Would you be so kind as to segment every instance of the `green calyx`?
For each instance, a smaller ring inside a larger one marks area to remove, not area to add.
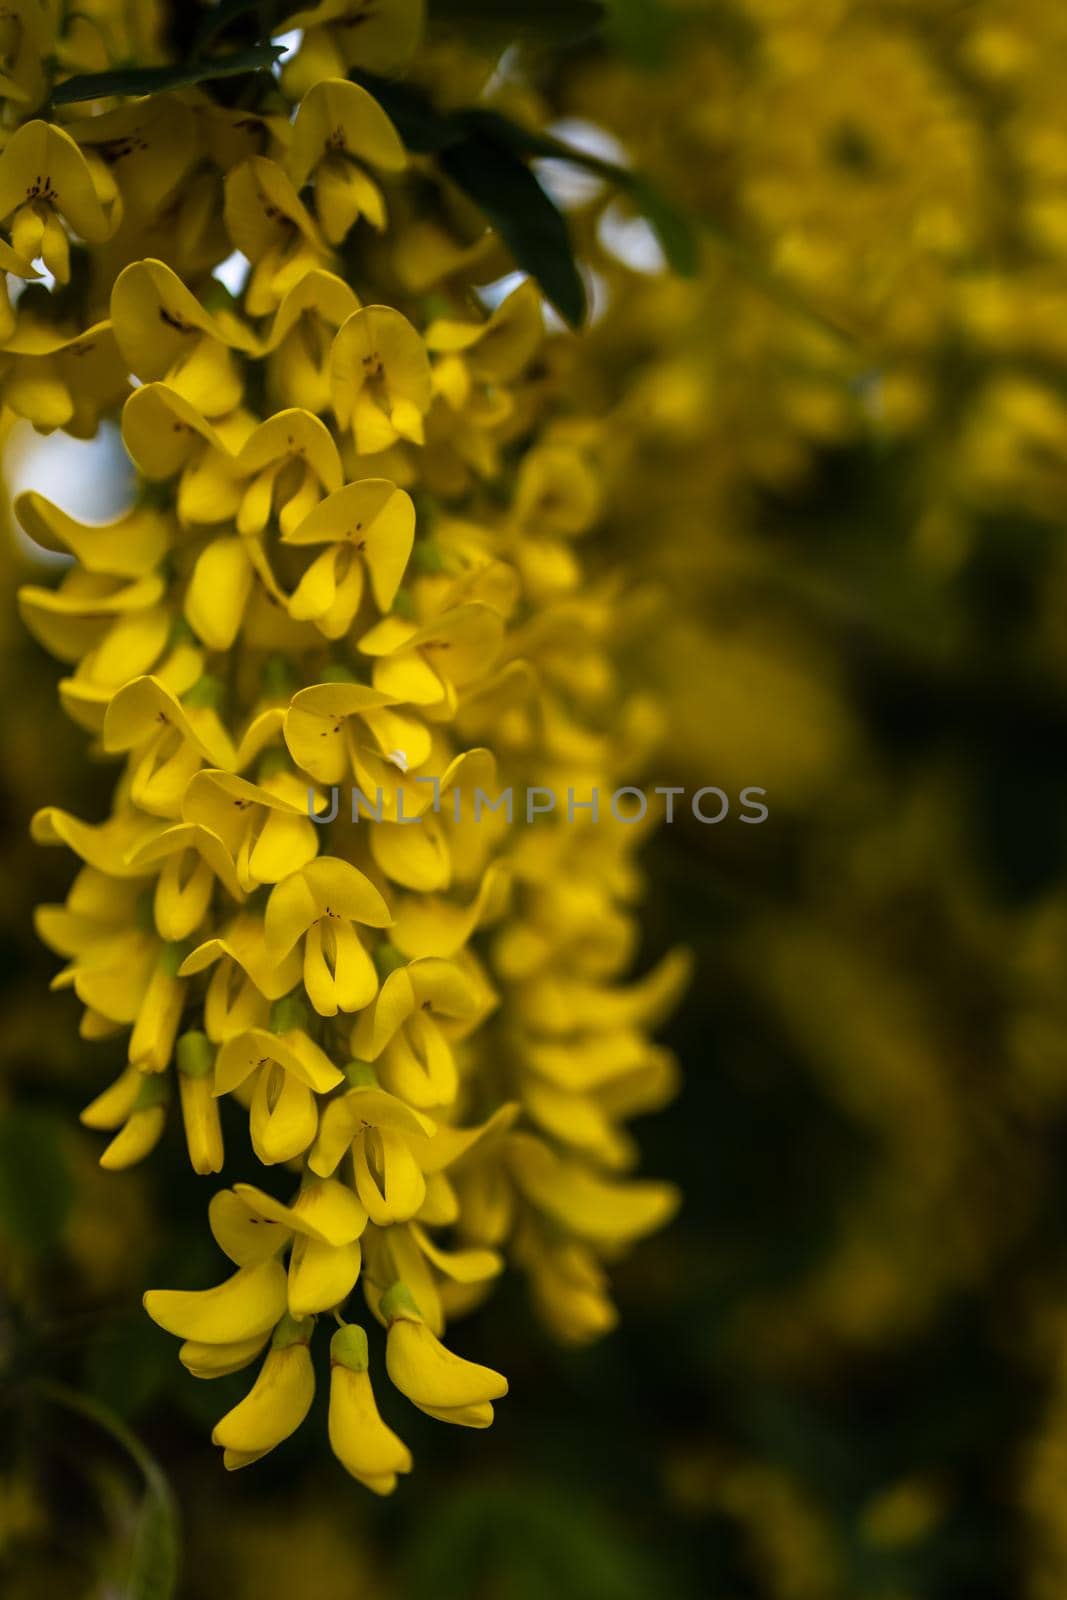
[[[214,1048],[204,1033],[196,1030],[191,1030],[181,1035],[177,1042],[176,1055],[178,1070],[185,1076],[192,1079],[204,1078],[211,1074],[214,1068],[215,1052]]]
[[[267,658],[262,670],[261,681],[262,691],[267,698],[288,701],[298,687],[298,680],[291,664],[286,658],[277,653]]]
[[[422,1315],[410,1290],[402,1281],[398,1281],[383,1295],[379,1306],[380,1314],[388,1324],[400,1320],[423,1321]]]
[[[153,1073],[144,1075],[131,1114],[164,1104],[168,1098],[168,1089],[165,1077],[160,1074]]]
[[[161,969],[170,977],[177,977],[179,969],[193,948],[191,941],[180,941],[165,944],[159,959]]]
[[[331,1364],[344,1367],[351,1371],[359,1373],[366,1372],[369,1367],[369,1353],[367,1337],[363,1328],[357,1324],[347,1324],[338,1328],[331,1338],[330,1353]]]
[[[173,618],[168,637],[168,647],[172,649],[184,645],[198,646],[199,642],[195,634],[184,617],[179,615]]]
[[[426,538],[416,541],[412,551],[412,562],[418,571],[428,574],[437,574],[446,571],[444,555],[439,545],[433,539]]]
[[[306,1005],[291,994],[278,1000],[272,1005],[269,1022],[269,1027],[272,1032],[279,1034],[297,1029],[306,1029],[310,1017]]]
[[[272,1350],[280,1350],[290,1348],[301,1344],[306,1345],[310,1343],[315,1323],[315,1317],[295,1318],[287,1312],[276,1326],[271,1341]]]
[[[373,954],[374,962],[380,976],[384,979],[392,973],[407,964],[407,959],[397,948],[388,941],[384,941],[377,946]]]
[[[137,898],[135,910],[136,925],[143,931],[155,933],[154,897],[156,892],[151,888],[145,888]]]
[[[183,697],[183,702],[187,707],[220,710],[225,696],[225,685],[221,679],[212,674],[204,674],[189,690]]]
[[[337,662],[331,662],[325,666],[319,676],[319,681],[323,683],[354,683],[359,681],[353,671],[343,663]]]
[[[378,1087],[378,1079],[376,1071],[371,1063],[359,1060],[353,1060],[346,1064],[343,1070],[346,1081],[351,1088]]]
[[[264,751],[259,759],[256,771],[257,781],[261,783],[281,773],[292,772],[292,763],[286,750],[276,747]]]

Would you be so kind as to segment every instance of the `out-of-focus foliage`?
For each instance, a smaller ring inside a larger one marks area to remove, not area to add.
[[[648,1128],[648,1162],[687,1191],[681,1219],[620,1272],[621,1328],[597,1351],[561,1353],[528,1333],[522,1302],[505,1294],[469,1328],[468,1355],[516,1349],[507,1424],[461,1447],[417,1429],[418,1487],[387,1508],[353,1500],[309,1437],[252,1482],[207,1480],[200,1430],[218,1414],[135,1309],[147,1256],[156,1275],[198,1258],[200,1201],[176,1151],[148,1178],[124,1174],[131,1200],[117,1219],[87,1144],[67,1127],[82,1098],[76,1052],[41,995],[48,969],[24,933],[52,862],[28,862],[21,830],[42,795],[85,784],[73,750],[39,735],[52,694],[41,655],[9,642],[10,718],[4,938],[12,952],[4,1056],[21,1105],[4,1148],[60,1147],[57,1184],[0,1188],[20,1306],[32,1311],[42,1366],[133,1423],[176,1482],[185,1531],[185,1588],[192,1600],[342,1593],[728,1597],[733,1600],[1057,1600],[1067,1589],[1067,1291],[1063,1231],[1067,1110],[1067,813],[1064,523],[1067,519],[1067,149],[1061,107],[1067,21],[1047,0],[737,0],[732,5],[616,0],[607,34],[540,45],[534,28],[501,64],[499,33],[448,4],[456,106],[496,61],[507,111],[646,171],[701,235],[700,271],[685,282],[665,273],[654,239],[618,187],[567,188],[578,255],[592,264],[593,331],[565,360],[583,448],[596,454],[608,500],[602,547],[657,590],[629,668],[633,682],[657,681],[673,720],[659,781],[768,789],[767,825],[664,828],[647,856],[650,957],[682,938],[697,948],[701,974],[669,1040],[689,1066],[685,1096]],[[38,1586],[73,1592],[125,1553],[145,1479],[104,1431],[41,1406],[0,1487],[0,1537]],[[57,1528],[83,1568],[56,1572]],[[90,1476],[96,1515],[72,1515]]]

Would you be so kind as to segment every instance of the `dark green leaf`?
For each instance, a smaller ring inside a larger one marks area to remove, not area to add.
[[[7,1113],[0,1122],[0,1231],[13,1243],[32,1252],[44,1252],[56,1245],[74,1197],[74,1186],[67,1167],[57,1122],[48,1115],[21,1107]]]
[[[610,10],[607,31],[611,43],[635,63],[647,69],[656,70],[665,65],[677,37],[681,21],[680,15],[664,6],[661,0],[609,0]]]
[[[581,324],[586,314],[586,293],[575,260],[566,222],[526,164],[509,149],[485,135],[475,134],[441,152],[440,165],[482,210],[510,250],[519,266],[535,278],[559,313],[573,328]]]
[[[126,1577],[122,1592],[123,1600],[172,1600],[177,1590],[180,1544],[178,1508],[170,1483],[154,1458],[133,1432],[103,1404],[62,1385],[42,1382],[38,1391],[47,1399],[91,1421],[107,1433],[126,1453],[140,1470],[144,1480],[145,1492],[133,1532]]]
[[[289,16],[294,14],[298,8],[294,0],[220,0],[220,3],[209,8],[194,36],[194,47],[198,50],[224,32],[236,21],[247,18],[251,21],[253,38],[265,39]]]
[[[240,51],[202,60],[158,67],[124,68],[99,73],[74,76],[55,87],[51,103],[58,105],[120,95],[137,96],[193,85],[201,82],[268,69],[282,52],[281,47],[268,44],[258,44]]]
[[[431,19],[463,31],[464,37],[504,45],[519,40],[536,44],[543,43],[557,47],[582,41],[602,29],[607,19],[605,7],[596,0],[431,0]]]
[[[627,185],[631,197],[654,231],[670,266],[679,276],[690,277],[695,276],[700,267],[700,245],[697,231],[693,223],[668,200],[656,186],[639,175],[634,175]]]
[[[694,224],[670,202],[654,184],[641,174],[577,149],[553,137],[528,128],[495,111],[474,109],[456,114],[455,118],[469,129],[480,132],[519,154],[568,162],[582,167],[629,194],[656,234],[672,269],[682,276],[693,276],[699,268],[700,251],[698,235]]]
[[[494,109],[472,108],[453,113],[452,120],[469,133],[480,134],[520,155],[574,160],[582,165],[587,159],[582,152],[573,150],[557,139],[517,122]]]
[[[406,147],[415,153],[435,154],[458,142],[466,135],[458,119],[438,111],[424,93],[408,85],[394,82],[369,73],[354,71],[349,74],[352,80],[368,90],[376,99],[394,123]]]
[[[129,1600],[171,1600],[176,1591],[178,1559],[177,1525],[171,1493],[164,1480],[166,1497],[159,1492],[159,1486],[149,1483],[141,1504],[134,1530],[126,1592]]]

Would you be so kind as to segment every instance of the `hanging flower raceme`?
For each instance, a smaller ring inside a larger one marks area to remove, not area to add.
[[[346,1471],[377,1494],[390,1493],[413,1462],[374,1400],[383,1377],[432,1418],[486,1428],[508,1381],[452,1350],[452,1323],[481,1303],[510,1261],[528,1274],[535,1305],[561,1338],[592,1338],[613,1323],[604,1261],[666,1220],[676,1203],[671,1186],[629,1178],[638,1151],[622,1124],[669,1097],[674,1066],[648,1036],[682,979],[676,963],[629,989],[623,981],[635,942],[634,833],[510,823],[501,795],[524,783],[620,781],[641,753],[641,715],[614,697],[612,587],[587,582],[576,541],[598,516],[596,481],[580,439],[549,436],[560,389],[531,371],[548,339],[539,291],[527,282],[487,313],[468,280],[501,244],[409,254],[412,225],[435,179],[411,160],[384,108],[346,73],[397,71],[418,47],[422,7],[413,0],[343,1],[281,19],[303,35],[271,98],[239,115],[198,89],[173,89],[53,125],[32,117],[14,126],[0,155],[0,266],[32,281],[38,261],[71,290],[54,315],[51,289],[30,282],[0,319],[0,383],[9,408],[39,426],[87,433],[112,414],[139,477],[133,506],[110,524],[88,528],[37,493],[17,502],[26,531],[73,561],[56,586],[30,585],[20,599],[27,626],[67,667],[61,702],[119,772],[111,817],[97,824],[49,807],[33,821],[39,842],[67,845],[83,863],[65,904],[40,908],[39,932],[66,964],[54,982],[82,1001],[85,1048],[111,1054],[81,1121],[107,1136],[101,1164],[122,1169],[173,1137],[210,1190],[209,1227],[233,1271],[215,1287],[148,1291],[148,1315],[181,1340],[180,1361],[202,1380],[257,1366],[246,1393],[213,1430],[227,1468],[245,1467],[285,1442],[312,1407],[317,1319],[331,1316],[329,1441]],[[263,1182],[223,1187],[231,1128],[244,1122]],[[9,106],[41,103],[25,54],[13,54]],[[211,275],[236,252],[248,269],[233,295]],[[85,44],[75,22],[56,39],[56,60],[74,59]],[[361,1292],[371,1331],[348,1319]]]

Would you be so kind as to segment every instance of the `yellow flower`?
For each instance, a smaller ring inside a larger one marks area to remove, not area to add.
[[[297,100],[320,79],[343,76],[349,67],[360,67],[370,72],[392,74],[409,64],[423,33],[425,0],[323,0],[320,4],[299,10],[286,20],[289,28],[305,30],[301,48],[283,70],[282,85],[287,94]]]
[[[428,1327],[405,1284],[397,1282],[382,1299],[380,1311],[387,1324],[387,1370],[394,1385],[420,1409],[439,1420],[476,1428],[488,1427],[493,1421],[492,1401],[506,1395],[509,1385],[503,1376],[489,1368],[465,1360],[446,1349]]]
[[[124,233],[133,219],[149,226],[162,205],[188,172],[200,153],[201,139],[194,109],[177,95],[166,93],[134,100],[102,114],[80,119],[70,129],[79,144],[88,148],[109,167],[121,193]]]
[[[144,1077],[138,1067],[130,1066],[111,1087],[100,1095],[82,1111],[81,1121],[93,1129],[118,1130],[99,1158],[100,1165],[108,1170],[117,1171],[126,1169],[144,1159],[156,1145],[164,1129],[166,1117],[166,1090],[158,1079]]]
[[[166,583],[156,571],[112,572],[80,564],[66,572],[59,586],[53,589],[35,585],[23,585],[18,594],[20,614],[33,635],[63,661],[82,663],[88,656],[105,681],[112,678],[111,689],[124,684],[140,664],[154,665],[163,651],[171,625],[163,600]],[[112,697],[109,693],[102,701],[105,707]]]
[[[426,1111],[453,1103],[458,1089],[458,1071],[446,1028],[451,1019],[469,1019],[481,1013],[480,998],[462,969],[443,960],[425,959],[399,968],[387,977],[374,1003],[361,1012],[350,1039],[353,1056],[371,1062],[380,1061],[378,1072],[385,1088],[412,1106]]]
[[[328,248],[285,170],[265,157],[255,156],[231,169],[225,180],[224,217],[234,248],[242,252],[254,264],[246,295],[246,307],[250,316],[260,316],[274,311],[309,269],[328,264]]]
[[[664,1225],[676,1210],[680,1200],[676,1189],[670,1184],[646,1180],[623,1182],[604,1179],[579,1162],[554,1154],[547,1144],[529,1134],[512,1133],[507,1146],[508,1164],[517,1186],[526,1199],[546,1217],[580,1238],[595,1244],[612,1246],[629,1242]]]
[[[149,871],[159,862],[164,863],[155,884],[152,903],[155,927],[162,938],[170,942],[185,941],[195,934],[207,916],[216,884],[220,883],[236,901],[242,899],[242,889],[222,840],[207,828],[188,823],[181,823],[164,829],[131,852],[129,864]]]
[[[289,994],[299,980],[301,969],[300,952],[295,949],[279,962],[273,959],[266,949],[263,917],[242,910],[216,934],[188,953],[178,973],[182,977],[193,976],[209,968],[215,967],[205,998],[205,1032],[217,1043],[266,1024],[271,1004]]]
[[[144,675],[123,687],[108,706],[103,729],[103,747],[110,752],[130,752],[130,795],[135,804],[156,816],[178,818],[186,786],[202,765],[227,768],[236,766],[236,752],[216,709],[214,686],[202,679],[206,691],[201,696],[194,687],[182,702],[157,679]]]
[[[284,732],[287,747],[297,765],[322,784],[336,784],[353,775],[361,785],[370,804],[375,805],[375,786],[387,777],[400,779],[402,775],[395,765],[385,770],[383,758],[395,750],[403,750],[409,766],[420,767],[430,754],[431,740],[425,726],[411,717],[390,711],[393,701],[389,695],[356,682],[340,681],[308,687],[294,695],[285,717]],[[371,739],[378,750],[377,761],[369,744]],[[387,789],[383,804],[391,797]]]
[[[346,1299],[357,1281],[361,1264],[360,1238],[367,1224],[367,1213],[353,1192],[339,1181],[307,1178],[290,1206],[284,1205],[250,1184],[239,1184],[231,1191],[220,1191],[213,1199],[208,1212],[213,1233],[224,1252],[240,1266],[264,1260],[291,1245],[287,1288],[289,1309],[295,1317],[332,1309]]]
[[[161,381],[209,418],[224,416],[240,403],[242,396],[242,374],[231,352],[235,349],[250,353],[255,347],[254,339],[233,314],[224,311],[215,316],[205,310],[178,277],[162,260],[146,260],[133,263],[118,276],[111,294],[110,313],[115,339],[131,371],[144,382]]]
[[[495,1249],[469,1245],[451,1251],[437,1245],[420,1222],[413,1222],[371,1232],[367,1241],[367,1276],[365,1294],[371,1309],[380,1315],[381,1283],[393,1283],[400,1277],[416,1299],[427,1326],[438,1336],[443,1335],[448,1314],[459,1315],[473,1308],[485,1296],[492,1281],[503,1271],[504,1257]],[[437,1204],[454,1199],[455,1192],[441,1174],[434,1198]],[[419,1216],[429,1223],[425,1201]],[[427,1184],[427,1194],[431,1210],[434,1204]]]
[[[366,479],[348,485],[325,498],[305,519],[282,534],[284,543],[302,547],[324,544],[329,547],[310,564],[289,600],[289,614],[297,620],[312,621],[328,639],[341,639],[347,634],[363,600],[365,569],[379,610],[386,613],[392,605],[409,560],[415,536],[415,509],[409,496],[386,479]]]
[[[188,401],[164,383],[153,382],[133,390],[122,409],[122,430],[124,445],[141,472],[149,479],[162,481],[178,475],[177,514],[183,524],[224,520],[234,517],[241,498],[239,479],[233,469],[233,457],[255,427],[255,418],[239,409],[212,424]]]
[[[298,191],[314,178],[316,214],[326,238],[332,245],[340,244],[360,215],[381,231],[387,224],[386,210],[381,191],[363,168],[369,166],[393,173],[405,167],[407,155],[393,124],[374,98],[359,86],[340,77],[318,81],[302,99],[294,124],[288,156],[288,169]]]
[[[329,364],[334,335],[343,322],[360,306],[354,290],[342,279],[320,268],[309,269],[285,294],[262,346],[267,359],[268,386],[272,395],[286,405],[302,408],[316,416],[329,410],[330,394]]]
[[[331,399],[340,429],[350,429],[358,455],[377,455],[403,439],[420,445],[424,438],[424,420],[432,401],[432,379],[429,359],[422,338],[402,314],[390,307],[374,305],[357,310],[343,323],[334,340],[331,357]]]
[[[178,1040],[176,1057],[182,1114],[191,1166],[196,1173],[204,1175],[221,1171],[224,1160],[223,1140],[217,1101],[213,1093],[214,1053],[206,1036],[199,1031],[188,1031]]]
[[[420,626],[394,614],[384,618],[358,640],[358,650],[374,659],[373,686],[398,701],[449,713],[454,712],[458,691],[488,670],[499,652],[503,636],[503,622],[498,612],[485,605],[464,605]]]
[[[435,1132],[435,1123],[397,1098],[377,1088],[373,1069],[363,1063],[353,1063],[346,1072],[353,1087],[344,1095],[329,1102],[323,1112],[318,1137],[307,1160],[312,1171],[326,1176],[334,1172],[344,1155],[350,1152],[356,1192],[371,1221],[380,1227],[408,1220],[419,1212],[426,1195],[426,1181],[413,1144]]]
[[[215,1094],[231,1093],[251,1079],[250,1130],[255,1153],[265,1165],[288,1161],[303,1153],[314,1142],[318,1126],[317,1094],[324,1093],[342,1080],[342,1073],[299,1026],[282,1028],[277,1033],[255,1027],[225,1040],[215,1063]]]
[[[336,445],[325,424],[305,410],[294,407],[277,413],[254,429],[237,454],[233,469],[243,479],[251,478],[251,482],[243,484],[237,514],[237,529],[243,535],[263,533],[272,515],[276,515],[283,535],[296,527],[316,508],[323,494],[332,494],[342,487],[343,473]]]
[[[303,977],[309,999],[320,1016],[333,1016],[339,1011],[356,1011],[370,1003],[377,991],[377,976],[371,958],[356,932],[355,923],[381,929],[391,922],[388,906],[371,881],[348,861],[322,856],[283,879],[272,889],[265,915],[266,948],[280,961],[303,940]]]
[[[45,434],[59,427],[77,437],[88,438],[95,435],[102,413],[114,407],[127,388],[127,380],[109,321],[100,321],[82,330],[73,330],[40,318],[31,307],[20,304],[16,325],[0,349],[0,393],[9,409]]]
[[[255,784],[234,774],[202,769],[187,786],[182,808],[184,818],[220,840],[234,868],[239,891],[251,892],[261,884],[273,884],[314,860],[318,850],[318,833],[308,814],[308,785],[290,771],[277,770]]]
[[[309,1347],[313,1324],[287,1315],[280,1321],[273,1334],[271,1348],[249,1394],[217,1423],[211,1440],[224,1449],[224,1464],[229,1471],[240,1468],[262,1457],[295,1432],[305,1418],[314,1398],[315,1382]]]
[[[207,1380],[230,1375],[245,1368],[260,1354],[271,1335],[271,1329],[245,1339],[224,1343],[213,1343],[192,1339],[184,1341],[179,1351],[179,1358],[191,1375]]]
[[[47,86],[45,63],[54,45],[54,33],[52,23],[45,9],[34,0],[10,0],[3,23],[3,70],[0,74],[0,96],[27,110],[35,109],[45,97]]]
[[[399,1438],[382,1420],[378,1412],[369,1376],[369,1356],[365,1331],[357,1325],[349,1324],[338,1329],[332,1337],[330,1349],[331,1368],[329,1414],[329,1437],[332,1450],[347,1471],[375,1493],[382,1495],[394,1492],[398,1474],[410,1472],[413,1464],[410,1453]]]
[[[264,1335],[277,1325],[286,1311],[286,1281],[284,1269],[273,1258],[240,1269],[221,1284],[211,1289],[195,1291],[149,1290],[144,1297],[145,1310],[159,1326],[182,1339],[213,1345],[227,1345]]]
[[[12,249],[28,263],[40,257],[59,283],[66,284],[70,277],[69,241],[64,223],[79,237],[91,243],[103,242],[114,230],[122,211],[119,193],[107,168],[97,157],[87,158],[67,132],[43,120],[33,120],[18,127],[0,153],[0,219],[9,219]]]

